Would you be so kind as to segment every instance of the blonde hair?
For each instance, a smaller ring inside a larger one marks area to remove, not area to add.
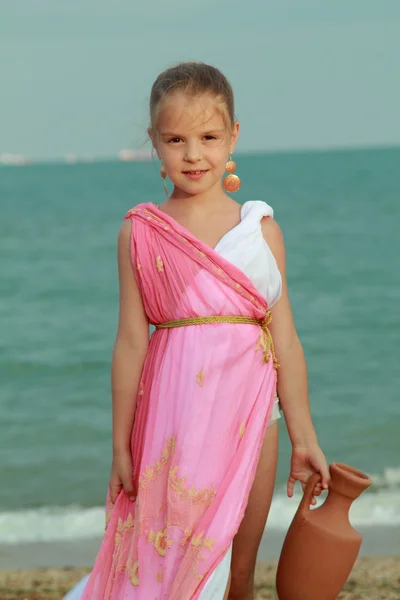
[[[150,127],[156,130],[157,120],[157,110],[161,101],[169,95],[178,91],[194,96],[205,94],[212,94],[221,102],[225,105],[225,110],[221,111],[226,124],[232,127],[235,121],[234,110],[234,95],[231,85],[227,79],[217,68],[202,62],[182,62],[165,70],[159,74],[152,87],[150,97]]]

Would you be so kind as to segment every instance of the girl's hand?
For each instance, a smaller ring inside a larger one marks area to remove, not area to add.
[[[113,458],[109,485],[110,500],[114,504],[122,488],[132,501],[135,499],[136,495],[133,483],[133,468],[131,454],[128,450],[114,455]]]
[[[292,450],[291,465],[290,473],[287,486],[287,493],[288,497],[292,497],[294,488],[296,481],[300,481],[304,492],[308,479],[316,472],[320,473],[321,477],[321,481],[315,485],[313,493],[312,505],[316,505],[316,500],[314,496],[319,496],[322,490],[328,489],[330,480],[329,469],[324,455],[317,443],[309,445],[301,446],[294,446]]]

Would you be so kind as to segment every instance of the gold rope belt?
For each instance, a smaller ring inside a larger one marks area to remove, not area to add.
[[[268,326],[272,320],[272,316],[271,311],[267,311],[266,315],[262,319],[240,316],[219,316],[197,317],[183,319],[171,321],[164,323],[155,325],[156,329],[172,328],[177,327],[210,323],[231,323],[254,324],[260,326],[265,335],[260,334],[259,345],[264,349],[264,358],[265,362],[269,362],[271,354],[273,359],[274,368],[278,370],[279,366],[275,352],[272,336]]]

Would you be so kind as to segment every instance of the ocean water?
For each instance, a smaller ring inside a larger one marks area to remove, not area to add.
[[[116,329],[118,304],[116,261],[116,238],[126,210],[142,201],[163,202],[163,191],[155,163],[52,164],[0,168],[0,543],[17,543],[23,541],[86,538],[103,532],[103,507],[111,460],[110,362]],[[297,328],[306,353],[312,411],[320,442],[329,461],[343,461],[371,474],[375,485],[353,505],[351,516],[354,524],[400,525],[400,348],[400,235],[400,148],[386,149],[246,155],[236,157],[242,184],[237,200],[261,199],[271,204],[285,235],[289,289]],[[286,527],[298,503],[285,497],[285,484],[289,469],[290,447],[282,418],[279,470],[270,520],[271,527]]]

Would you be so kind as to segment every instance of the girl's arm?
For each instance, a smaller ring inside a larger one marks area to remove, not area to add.
[[[119,306],[119,320],[115,344],[113,352],[111,373],[113,426],[112,439],[114,456],[121,453],[130,452],[132,430],[136,407],[136,396],[149,341],[149,325],[138,286],[134,275],[130,253],[131,221],[127,220],[122,223],[118,239]]]
[[[311,418],[308,395],[307,370],[303,349],[296,331],[289,298],[286,277],[286,267],[285,250],[282,232],[278,224],[272,218],[264,218],[262,222],[262,229],[264,237],[275,257],[282,279],[282,294],[280,299],[272,309],[272,321],[270,328],[279,365],[278,376],[278,393],[284,413],[290,439],[293,445],[301,445],[305,443],[317,443],[317,438]]]
[[[279,398],[284,412],[285,420],[292,445],[292,452],[290,472],[287,487],[288,496],[292,497],[296,481],[300,481],[304,491],[308,478],[315,472],[321,473],[321,481],[316,484],[313,492],[315,496],[320,495],[321,491],[328,487],[330,479],[329,469],[324,455],[318,444],[317,437],[311,417],[308,394],[307,369],[303,350],[296,331],[289,299],[286,278],[286,270],[285,249],[282,233],[278,224],[272,218],[264,218],[262,222],[262,230],[264,237],[276,259],[282,278],[282,296],[272,310],[272,321],[270,328],[279,365],[277,384]],[[312,498],[312,505],[317,502]]]

